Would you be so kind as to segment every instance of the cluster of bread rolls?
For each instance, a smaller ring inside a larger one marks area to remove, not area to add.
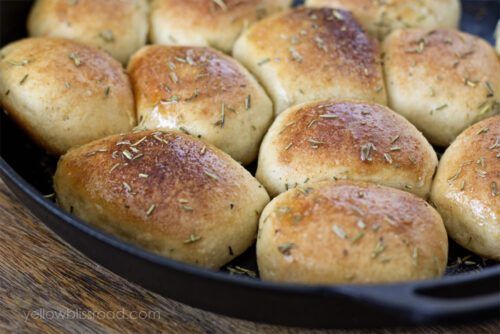
[[[500,61],[493,48],[483,40],[456,30],[461,13],[458,0],[418,1],[308,0],[305,7],[291,9],[291,0],[150,0],[37,0],[27,23],[32,37],[6,45],[0,52],[0,102],[7,113],[45,150],[60,157],[53,183],[59,205],[83,220],[128,241],[175,260],[217,270],[242,253],[257,240],[257,259],[262,279],[300,283],[378,283],[434,278],[445,274],[448,252],[448,235],[464,247],[484,257],[500,260],[500,205],[497,192],[500,185]],[[243,167],[258,159],[255,178]],[[432,144],[448,148],[439,162]]]

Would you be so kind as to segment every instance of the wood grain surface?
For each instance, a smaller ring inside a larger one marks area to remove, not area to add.
[[[149,292],[129,282],[94,263],[62,241],[50,231],[21,204],[0,179],[0,333],[99,333],[103,332],[118,333],[276,333],[476,333],[498,333],[500,329],[500,319],[492,322],[454,327],[425,327],[409,329],[382,329],[375,331],[313,331],[267,325],[238,320],[195,309]]]

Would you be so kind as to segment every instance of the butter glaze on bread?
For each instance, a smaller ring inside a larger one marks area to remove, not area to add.
[[[442,156],[432,190],[432,200],[443,218],[449,235],[459,244],[479,255],[500,261],[500,115],[486,119],[472,126],[463,132],[450,146]]]
[[[366,100],[386,105],[386,96],[379,56],[379,46],[376,40],[368,36],[348,12],[324,8],[314,9],[301,7],[273,17],[262,20],[243,33],[235,45],[233,55],[253,73],[265,87],[273,100],[276,114],[296,104],[327,98],[345,98]]]
[[[264,211],[260,219],[257,247],[257,259],[261,278],[272,281],[314,284],[381,283],[428,279],[442,276],[446,267],[448,244],[446,232],[441,218],[437,212],[423,200],[411,194],[395,189],[367,183],[338,181],[336,182],[323,182],[287,191],[271,201]]]
[[[245,251],[255,241],[258,217],[270,199],[262,186],[241,166],[222,151],[180,132],[165,132],[144,131],[108,137],[69,151],[59,162],[54,180],[58,203],[65,209],[83,220],[154,252],[173,259],[209,268],[218,268]]]
[[[148,21],[147,17],[148,5],[147,0],[37,0],[32,9],[28,21],[28,31],[31,36],[51,36],[71,39],[106,50],[122,63],[126,63],[130,55],[145,44],[148,30]]]
[[[327,100],[308,103],[290,108],[279,115],[264,138],[259,155],[257,177],[273,196],[293,187],[323,180],[344,179],[367,181],[406,190],[422,197],[426,197],[430,191],[431,183],[438,161],[435,153],[431,146],[412,124],[386,107],[368,102],[341,100]]]
[[[153,0],[151,6],[150,23],[151,27],[150,38],[154,44],[205,46],[210,46],[228,53],[232,50],[233,44],[242,31],[250,25],[268,15],[282,11],[290,7],[292,0],[226,0],[222,1],[202,0]]]
[[[485,41],[477,37],[453,30],[442,29],[434,30],[409,29],[393,32],[384,42],[385,59],[384,64],[390,107],[405,117],[424,133],[431,143],[440,146],[448,146],[465,128],[487,117],[500,113],[500,60],[491,46]]]
[[[441,28],[453,28],[458,29],[461,12],[460,0],[385,0],[381,1],[377,0],[306,0],[306,6],[321,7],[332,7],[346,10],[352,12],[354,16],[369,33],[381,39],[385,38],[391,31],[403,28],[426,28],[430,29]]]
[[[129,65],[129,71],[134,88],[140,127],[148,129],[160,128],[182,130],[213,144],[229,154],[238,161],[248,164],[257,157],[259,145],[273,118],[272,102],[263,89],[248,71],[232,58],[210,48],[153,45],[145,47],[135,54]]]
[[[131,130],[135,124],[134,98],[129,80],[120,63],[103,51],[73,41],[57,38],[27,38],[7,45],[0,52],[0,101],[3,107],[13,119],[32,136],[34,140],[52,154],[62,154],[71,147],[80,145],[105,136]]]

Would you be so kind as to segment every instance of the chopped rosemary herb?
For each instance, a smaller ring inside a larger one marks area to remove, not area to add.
[[[222,102],[221,107],[221,115],[219,120],[214,123],[214,125],[219,126],[222,128],[224,127],[225,119],[225,104],[226,103]]]
[[[342,13],[335,9],[333,9],[332,12],[333,16],[339,20],[341,20],[341,22],[344,18],[342,14]]]
[[[497,186],[496,182],[494,181],[493,181],[490,186],[491,186],[491,192],[493,197],[496,197],[498,193]]]
[[[122,184],[124,189],[128,192],[131,192],[132,190],[131,186],[126,182],[123,182]]]
[[[356,243],[361,239],[364,237],[365,233],[363,232],[359,232],[357,235],[352,238],[351,243],[355,244]]]
[[[147,137],[148,136],[145,136],[143,137],[137,141],[130,145],[133,147],[137,146],[138,145],[144,141]]]
[[[261,66],[269,62],[270,62],[270,58],[266,58],[262,60],[257,63],[258,66]]]
[[[75,66],[79,67],[82,63],[82,62],[77,54],[72,52],[73,53],[71,53],[67,56],[74,62]]]
[[[179,80],[178,77],[175,72],[171,71],[170,73],[169,71],[169,75],[173,83],[177,84]]]
[[[192,212],[193,210],[193,208],[189,206],[185,205],[181,205],[181,208],[185,211]]]
[[[184,239],[184,244],[189,244],[194,243],[200,240],[201,238],[201,236],[197,236],[196,234],[190,234],[189,238],[185,240]]]
[[[489,147],[490,150],[492,150],[496,148],[500,147],[500,137],[496,137],[496,140],[494,144]]]
[[[431,110],[430,113],[433,114],[434,112],[442,110],[448,107],[448,104],[443,104]]]
[[[291,250],[296,246],[294,243],[285,243],[278,246],[278,251],[284,255],[290,255]]]
[[[20,79],[19,85],[23,85],[27,79],[29,75],[30,74],[25,74],[21,80]]]
[[[247,110],[251,109],[251,95],[247,95],[247,96],[245,100],[245,109]]]
[[[371,143],[367,143],[362,145],[361,144],[361,148],[360,157],[361,161],[372,161],[372,155],[371,157],[372,151],[376,150],[375,146]]]
[[[484,127],[486,128],[482,128],[475,134],[477,135],[484,134],[482,133],[487,133],[489,130],[489,128],[488,128]]]
[[[109,171],[109,173],[113,172],[114,170],[120,166],[120,163],[115,163],[117,164],[113,165]]]
[[[486,81],[485,84],[486,87],[488,92],[487,97],[486,95],[487,98],[495,96],[494,95],[494,91],[492,86],[490,82],[488,81]]]
[[[219,178],[218,176],[213,173],[206,170],[204,170],[204,174],[208,176],[209,177],[214,180],[218,180]]]
[[[378,242],[375,247],[373,251],[372,252],[372,256],[370,257],[374,258],[378,257],[385,249],[385,246],[382,241],[378,241]]]
[[[384,157],[386,161],[390,164],[394,163],[393,162],[393,160],[390,154],[388,153],[384,153]]]
[[[291,142],[285,147],[285,151],[289,150],[293,145],[293,143]]]
[[[26,59],[19,61],[9,60],[5,61],[9,64],[15,66],[24,66],[28,64],[29,64],[30,61],[27,59]]]
[[[106,42],[111,43],[109,42],[114,42],[115,38],[113,33],[111,30],[107,29],[105,30],[104,30],[99,33],[99,37],[100,37]]]
[[[225,4],[224,0],[212,0],[216,5],[220,7],[223,11],[227,11],[228,9],[227,5]]]
[[[364,229],[366,228],[366,224],[360,219],[359,219],[356,224],[357,224],[357,225],[360,229]]]
[[[153,203],[149,208],[146,213],[146,216],[150,216],[154,211],[156,207],[155,203],[154,205]]]
[[[133,156],[132,155],[128,150],[123,150],[125,151],[122,151],[123,156],[125,156],[128,160],[132,160]]]
[[[397,135],[391,139],[390,144],[394,144],[400,137],[400,135]]]
[[[348,237],[346,233],[342,228],[337,225],[333,225],[332,228],[333,232],[340,238],[343,239],[347,239]]]
[[[390,149],[390,151],[400,151],[401,149],[401,147],[399,146],[392,146]]]
[[[110,91],[111,87],[109,87],[109,86],[105,88],[104,93],[104,94],[106,97],[109,96]]]
[[[256,271],[255,273],[254,271],[238,266],[232,267],[228,266],[227,269],[229,271],[230,275],[241,275],[245,276],[245,275],[253,278],[257,277]],[[232,252],[231,250],[230,253],[231,257],[233,254],[231,254]]]
[[[336,119],[340,116],[332,114],[331,114],[323,114],[319,116],[320,118],[329,119]]]
[[[297,63],[302,63],[303,59],[303,58],[300,54],[294,47],[290,47],[289,50],[290,51],[292,60],[299,62]]]

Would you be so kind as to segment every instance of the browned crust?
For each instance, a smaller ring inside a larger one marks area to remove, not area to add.
[[[306,187],[292,189],[273,200],[262,216],[260,229],[266,228],[266,240],[259,232],[259,240],[273,241],[265,245],[258,245],[258,252],[263,251],[272,254],[273,260],[259,259],[259,264],[264,263],[271,266],[268,279],[286,280],[306,282],[326,282],[330,279],[336,282],[372,282],[435,277],[442,275],[444,271],[447,257],[447,244],[446,233],[441,219],[437,212],[423,200],[403,191],[361,182],[337,181],[317,183]],[[335,278],[323,278],[326,268],[335,267]],[[284,252],[281,245],[293,245]]]
[[[206,267],[218,268],[243,252],[255,238],[258,216],[269,199],[263,188],[245,169],[223,152],[188,135],[179,132],[142,131],[133,133],[111,136],[72,150],[60,159],[54,179],[54,187],[59,202],[64,208],[79,217],[125,239],[165,256]]]
[[[185,0],[181,1],[175,0],[153,0],[151,11],[161,13],[169,18],[180,19],[182,26],[203,27],[203,29],[220,28],[224,26],[228,27],[242,24],[245,19],[250,23],[260,19],[269,14],[268,10],[276,4],[272,2],[280,2],[280,4],[289,6],[292,1],[282,0],[230,0],[218,1],[196,0]]]
[[[186,199],[192,206],[194,199],[196,204],[190,219],[201,218],[207,211],[213,213],[213,206],[223,204],[228,211],[230,206],[229,194],[240,187],[239,183],[241,176],[246,178],[250,175],[228,156],[184,134],[176,132],[163,132],[146,131],[123,135],[112,136],[70,151],[59,161],[57,177],[63,176],[68,177],[75,191],[88,196],[87,200],[100,205],[116,213],[116,219],[131,220],[135,224],[140,224],[142,229],[150,232],[157,231],[188,237],[192,230],[178,230],[185,228],[182,224],[172,224],[186,213],[178,199]],[[147,213],[153,203],[155,207],[154,212],[148,217]],[[127,158],[124,154],[125,150],[131,154],[132,159]],[[127,183],[133,191],[127,190],[123,183]],[[148,178],[141,178],[138,174],[147,174]],[[129,145],[141,141],[135,146]],[[134,153],[133,148],[139,151]],[[71,176],[74,172],[79,174]]]
[[[286,114],[286,118],[280,120],[280,128],[276,130],[279,134],[273,143],[279,156],[277,161],[292,168],[299,168],[303,163],[323,162],[327,161],[335,165],[348,166],[357,173],[366,174],[372,174],[382,168],[406,171],[414,175],[422,175],[429,174],[428,167],[431,161],[436,159],[434,155],[430,154],[431,148],[411,125],[400,116],[384,106],[356,101],[328,100],[330,101],[315,102],[301,106],[294,112]],[[363,155],[363,147],[368,148]],[[370,144],[374,146],[368,150]]]
[[[271,61],[276,62],[279,58],[280,72],[291,74],[307,74],[307,76],[331,85],[341,78],[347,82],[351,77],[359,86],[375,90],[383,86],[381,68],[379,60],[379,46],[377,41],[367,35],[349,12],[324,8],[307,8],[303,7],[286,12],[287,13],[264,20],[250,30],[248,34],[248,41],[254,45],[260,51],[267,54]]]
[[[500,190],[500,115],[488,118],[470,127],[462,133],[450,147],[443,157],[439,175],[441,181],[447,180],[449,191],[457,192],[464,195],[471,199],[475,199],[480,201],[488,206],[491,205],[492,209],[499,208],[500,202],[499,198]]]
[[[476,83],[470,86],[472,92],[477,85],[483,92],[485,97],[488,93],[485,85],[479,85],[475,82],[493,73],[500,73],[500,63],[491,46],[476,36],[450,29],[407,29],[396,32],[388,38],[387,43],[390,48],[386,48],[386,62],[397,69],[398,73],[407,76],[412,74],[420,66],[425,66],[425,75],[433,76],[444,84],[454,83],[463,84],[466,79]]]
[[[128,68],[138,104],[139,110],[142,114],[148,108],[155,106],[161,107],[161,112],[174,112],[181,105],[195,104],[207,106],[202,110],[203,116],[212,116],[220,114],[220,103],[224,102],[227,108],[240,111],[245,108],[245,98],[250,87],[248,79],[235,61],[222,53],[209,48],[199,47],[169,46],[154,45],[143,48],[132,58]],[[226,117],[230,117],[234,113],[228,112]]]

